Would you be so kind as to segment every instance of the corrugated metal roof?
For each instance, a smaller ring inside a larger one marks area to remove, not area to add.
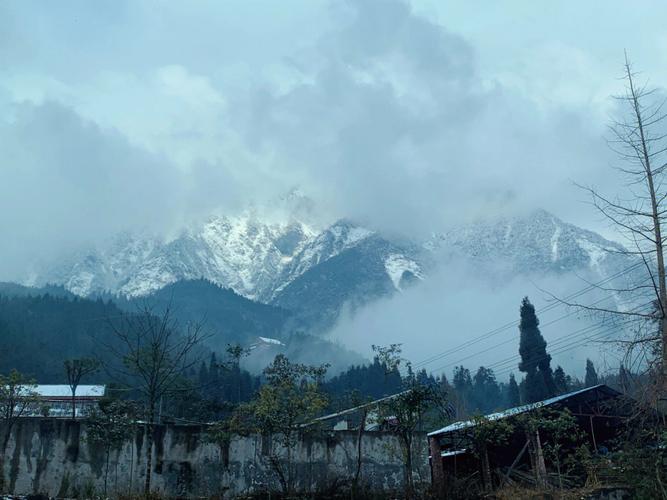
[[[352,413],[356,412],[364,408],[366,408],[379,405],[381,403],[392,399],[408,393],[410,392],[410,390],[406,390],[398,393],[375,400],[361,405],[330,414],[320,417],[314,419],[311,423],[324,421],[343,416]],[[311,425],[309,423],[304,425]]]
[[[599,389],[603,389],[607,392],[615,394],[621,394],[602,383],[598,385],[582,389],[561,395],[538,402],[520,406],[508,409],[501,412],[494,413],[484,416],[489,420],[497,420],[520,414],[528,411],[558,403],[575,396],[591,391]],[[469,420],[467,421],[459,421],[432,432],[427,436],[433,436],[467,428],[475,425],[475,421]]]
[[[69,385],[37,385],[29,389],[41,397],[71,397],[72,394]],[[105,385],[78,385],[76,392],[76,397],[100,397],[104,396],[105,390]]]

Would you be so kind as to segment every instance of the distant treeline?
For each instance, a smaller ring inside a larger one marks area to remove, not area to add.
[[[88,300],[75,297],[61,289],[54,288],[44,295],[32,296],[19,286],[0,296],[0,370],[4,373],[14,368],[41,383],[62,383],[66,381],[62,363],[67,359],[93,357],[108,367],[120,362],[107,348],[115,343],[111,323],[129,310],[127,302],[124,311],[109,299]],[[181,418],[212,419],[226,413],[226,408],[253,398],[263,379],[240,368],[244,362],[233,364],[224,349],[213,350],[205,349],[201,355],[206,358],[190,370],[183,382],[182,395],[165,404],[165,415]],[[435,376],[422,369],[415,374],[422,384],[443,386],[459,416],[491,412],[530,401],[525,378],[518,382],[513,376],[506,382],[497,380],[493,370],[480,366],[475,372],[459,365],[450,378],[444,375]],[[325,389],[330,397],[329,410],[337,410],[358,402],[376,399],[399,392],[403,386],[401,374],[396,370],[388,370],[377,358],[366,364],[356,364],[326,380]],[[549,395],[559,394],[600,382],[627,390],[631,375],[621,367],[619,373],[599,379],[590,360],[586,368],[586,380],[580,380],[557,367],[552,374],[554,388]],[[103,369],[87,377],[86,383],[105,383],[113,385],[115,381],[108,370]],[[189,311],[183,320],[195,317]],[[216,323],[224,321],[221,315],[215,318]],[[231,335],[230,343],[240,337]],[[250,324],[236,323],[241,328]],[[200,282],[188,286],[201,287]]]

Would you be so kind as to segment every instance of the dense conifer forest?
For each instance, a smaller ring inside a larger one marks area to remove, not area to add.
[[[113,321],[132,310],[127,302],[122,309],[109,299],[90,300],[75,297],[65,293],[29,295],[25,289],[16,288],[0,296],[0,354],[3,364],[19,371],[41,383],[65,383],[64,360],[91,357],[97,359],[104,366],[113,366],[119,362],[108,348],[114,341]],[[223,414],[230,405],[250,400],[262,383],[262,376],[243,369],[243,360],[235,366],[225,349],[207,348],[199,354],[201,361],[186,374],[189,392],[174,404],[174,416],[204,419]],[[449,378],[446,374],[435,376],[423,369],[414,374],[421,384],[441,387],[454,402],[459,416],[482,414],[537,400],[529,384],[536,378],[527,377],[518,384],[513,374],[507,381],[498,380],[492,370],[482,366],[475,369],[457,366]],[[376,358],[365,363],[354,365],[330,376],[323,387],[330,396],[329,410],[340,410],[351,404],[352,393],[365,401],[377,399],[400,392],[402,385],[402,376],[396,369],[390,370]],[[559,365],[553,372],[554,389],[547,393],[542,379],[536,379],[541,397],[560,394],[600,382],[590,359],[586,365],[585,382],[569,375]],[[101,370],[89,376],[88,382],[117,383],[109,370]],[[196,316],[184,303],[176,302],[181,311],[179,318],[185,323]],[[619,375],[604,376],[603,382],[618,386]],[[544,357],[544,341],[538,342],[536,358]],[[226,346],[235,345],[238,336],[223,337]],[[533,314],[529,335],[539,335]],[[229,329],[243,328],[243,323],[227,325]],[[522,335],[522,346],[531,341],[528,335]],[[216,321],[222,321],[225,311],[217,312]],[[524,302],[524,308],[529,307],[530,302]],[[196,405],[191,397],[196,394]]]

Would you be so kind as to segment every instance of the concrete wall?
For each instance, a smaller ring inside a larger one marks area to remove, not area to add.
[[[153,457],[153,490],[167,496],[200,496],[223,495],[230,497],[241,494],[281,489],[277,477],[269,462],[269,455],[280,451],[275,439],[258,435],[233,438],[227,447],[208,442],[205,427],[169,425],[156,427]],[[103,491],[106,462],[105,450],[86,439],[85,423],[50,418],[23,418],[13,429],[5,460],[5,492],[18,494],[45,493],[50,495],[87,497]],[[356,468],[356,431],[328,431],[316,436],[304,436],[295,449],[294,460],[299,491],[326,491],[336,484],[349,482]],[[400,445],[396,437],[387,433],[369,432],[364,435],[362,476],[367,485],[377,490],[395,490],[402,488],[403,474]],[[141,491],[145,478],[145,430],[139,427],[134,438],[109,456],[108,490],[110,494]],[[415,438],[415,480],[429,482],[428,455],[425,436],[420,435]]]

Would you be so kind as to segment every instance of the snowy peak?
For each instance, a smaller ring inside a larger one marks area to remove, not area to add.
[[[340,220],[314,237],[304,245],[285,267],[278,279],[279,283],[273,291],[270,300],[274,299],[277,295],[281,291],[295,279],[317,265],[328,260],[346,250],[353,247],[374,234],[372,231],[355,225],[349,221]]]
[[[284,224],[280,223],[266,224],[250,216],[232,217],[223,216],[209,219],[201,228],[192,229],[174,240],[161,246],[143,265],[140,272],[128,278],[119,291],[130,296],[144,295],[165,285],[183,279],[206,278],[222,286],[229,287],[241,295],[254,300],[261,300],[270,295],[275,287],[275,278],[313,236],[313,230],[304,224],[294,221]]]
[[[31,284],[54,283],[63,284],[68,290],[82,296],[106,292],[118,293],[130,297],[144,296],[180,280],[205,278],[221,286],[228,287],[246,298],[268,303],[286,286],[308,270],[359,244],[375,233],[345,220],[339,221],[322,231],[316,231],[312,227],[294,219],[284,223],[266,223],[251,213],[238,216],[213,216],[200,226],[189,228],[173,240],[144,239],[124,233],[107,244],[73,256],[71,260],[44,273]]]
[[[142,238],[123,232],[106,245],[98,248],[93,248],[86,252],[77,253],[61,264],[49,270],[40,277],[32,279],[25,283],[30,286],[51,283],[62,285],[71,292],[77,295],[86,296],[93,292],[114,291],[118,290],[127,276],[139,272],[142,265],[151,255],[159,245],[159,241],[153,238]]]
[[[497,219],[493,221],[484,221],[454,228],[444,233],[436,235],[424,245],[428,251],[459,255],[485,262],[501,261],[509,267],[522,272],[565,272],[585,268],[596,270],[602,272],[602,267],[617,266],[622,261],[627,261],[627,257],[617,254],[622,248],[619,244],[606,240],[599,235],[562,221],[544,210],[538,210],[523,216]]]
[[[267,224],[250,214],[235,217],[227,216],[213,217],[200,226],[188,229],[173,240],[146,239],[123,233],[108,243],[73,256],[71,260],[43,273],[35,283],[62,283],[72,292],[84,296],[107,291],[130,296],[139,296],[148,294],[178,280],[204,278],[231,289],[253,300],[271,294],[274,285],[273,280],[315,234],[310,227],[297,221]]]
[[[118,293],[130,297],[145,296],[176,282],[203,278],[253,300],[298,311],[308,324],[330,325],[344,306],[357,307],[384,295],[405,291],[410,283],[428,278],[435,265],[462,258],[485,273],[489,280],[503,279],[504,274],[558,273],[589,271],[600,277],[610,276],[634,264],[632,258],[619,253],[621,246],[593,233],[564,222],[546,211],[536,211],[525,216],[500,218],[459,226],[437,235],[425,242],[398,242],[343,218],[321,231],[292,217],[285,222],[269,222],[252,213],[235,216],[216,216],[168,241],[123,234],[107,245],[73,256],[70,261],[46,272],[30,284],[61,284],[74,293],[84,296],[104,292]]]
[[[401,291],[406,282],[411,282],[414,278],[423,279],[423,276],[421,266],[415,261],[401,254],[392,253],[385,259],[384,263],[385,269],[394,286],[397,291]]]

